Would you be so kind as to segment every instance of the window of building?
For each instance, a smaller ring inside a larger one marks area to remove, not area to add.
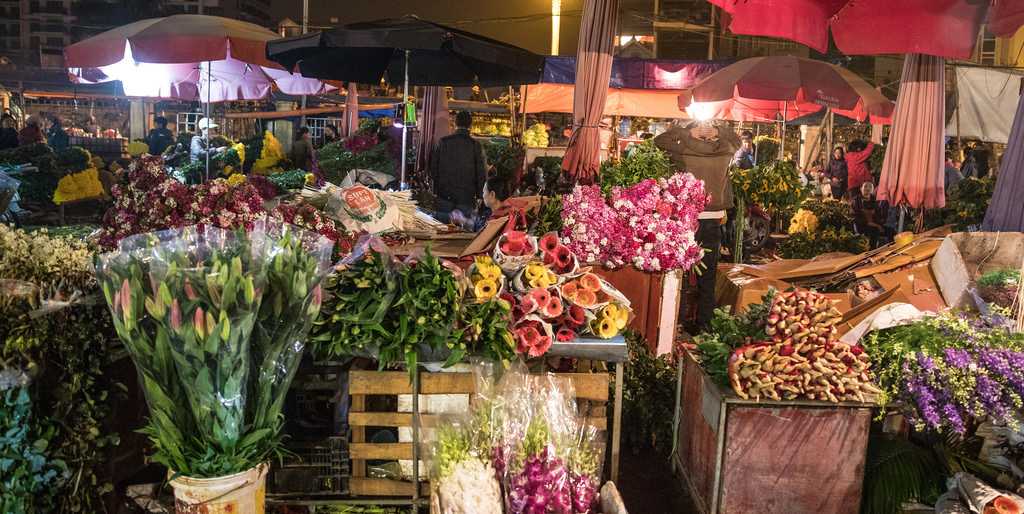
[[[332,125],[337,126],[341,125],[341,118],[316,118],[308,117],[306,120],[307,126],[310,130],[311,137],[314,143],[318,145],[323,142],[324,130],[327,125]]]
[[[40,24],[37,22],[34,22],[30,23],[30,30],[34,32],[38,32],[40,29]]]
[[[65,44],[63,38],[55,37],[50,37],[46,39],[46,45],[54,47],[61,47]]]
[[[203,117],[203,113],[195,113],[188,112],[184,113],[178,113],[176,121],[176,134],[189,133],[196,133],[197,131],[196,126],[199,120]]]

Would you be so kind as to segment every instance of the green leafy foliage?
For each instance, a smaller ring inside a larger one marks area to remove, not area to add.
[[[925,220],[926,227],[932,228],[947,225],[954,225],[955,229],[959,231],[967,230],[971,226],[980,225],[983,221],[995,188],[996,178],[990,174],[984,178],[966,177],[950,188],[946,198],[946,204],[945,208],[926,211]]]
[[[677,362],[671,355],[654,356],[640,334],[633,331],[625,331],[625,336],[629,351],[629,360],[625,367],[623,386],[622,418],[625,428],[623,432],[627,444],[636,450],[651,447],[667,458],[672,444],[672,422],[674,410]],[[614,391],[614,373],[612,379],[612,391]]]
[[[48,455],[55,428],[42,429],[33,417],[32,403],[27,388],[17,387],[4,391],[0,390],[0,512],[7,514],[33,514],[37,512],[47,512],[53,508],[53,496],[50,489],[58,481],[66,479],[67,469],[63,461],[53,459]]]
[[[808,187],[801,185],[799,173],[794,163],[783,161],[772,161],[747,170],[735,168],[730,173],[734,194],[749,204],[758,205],[774,215],[793,210],[797,206],[806,198],[809,192]]]
[[[107,421],[118,385],[108,378],[110,347],[113,331],[103,306],[73,302],[69,305],[58,303],[95,294],[97,289],[91,265],[92,252],[84,242],[72,238],[51,236],[45,229],[30,233],[0,225],[0,279],[16,281],[27,288],[25,294],[0,296],[0,341],[0,361],[37,371],[37,379],[30,389],[33,417],[39,420],[49,442],[46,451],[49,459],[67,463],[69,480],[60,479],[42,492],[38,501],[53,504],[56,512],[101,512],[103,495],[112,489],[112,485],[100,479],[101,468],[108,461],[110,448],[119,444],[117,435],[108,432]],[[29,316],[30,312],[40,313],[44,308],[45,316]]]
[[[884,162],[886,146],[882,144],[875,144],[869,157],[868,163],[875,185],[879,182],[881,172]]]
[[[861,514],[900,514],[905,503],[916,500],[925,501],[936,498],[945,490],[942,466],[933,451],[905,439],[883,435],[875,435],[870,438],[864,473],[865,477],[861,510]]]
[[[640,144],[632,146],[628,152],[618,161],[607,160],[601,166],[599,179],[602,192],[606,195],[610,193],[613,187],[629,187],[647,179],[656,179],[670,176],[675,171],[667,154],[657,147],[651,139]]]
[[[460,315],[460,293],[454,274],[428,251],[419,259],[408,265],[395,262],[390,256],[369,250],[363,257],[340,269],[326,281],[327,297],[320,319],[316,321],[312,337],[314,355],[324,359],[354,355],[376,354],[381,368],[404,362],[411,373],[416,370],[420,351],[448,353],[448,365],[461,361],[468,351],[466,341],[461,341],[461,331],[455,329],[455,322]]]
[[[509,324],[511,320],[511,312],[509,304],[505,300],[493,299],[488,301],[477,303],[471,303],[463,307],[458,325],[464,338],[465,351],[474,355],[480,355],[491,361],[500,362],[509,362],[515,357],[515,344],[509,329]]]
[[[352,146],[348,139],[339,141],[326,145],[319,150],[318,157],[319,165],[327,180],[339,184],[352,169],[366,169],[394,175],[395,165],[387,142],[379,142],[369,136],[355,136],[373,141],[365,148]],[[247,147],[246,156],[248,160],[250,154]],[[356,149],[351,151],[350,146]]]
[[[700,355],[702,367],[715,382],[724,387],[729,387],[728,372],[728,362],[734,350],[746,344],[767,339],[764,329],[770,307],[776,292],[771,288],[762,298],[761,303],[751,305],[743,312],[733,316],[728,307],[720,308],[715,310],[708,329],[695,337],[695,344]]]
[[[266,178],[278,188],[279,192],[285,193],[291,190],[301,189],[305,184],[306,171],[301,169],[293,170],[270,174]]]
[[[23,203],[45,206],[52,206],[52,198],[59,179],[56,164],[56,156],[51,148],[43,142],[7,150],[0,151],[0,166],[9,165],[30,164],[36,167],[39,171],[19,174],[17,178],[21,183],[19,187],[19,194]]]
[[[531,234],[539,237],[550,232],[560,233],[563,225],[562,210],[562,197],[560,196],[544,197],[539,207],[535,210],[527,214]]]
[[[90,153],[82,147],[73,146],[56,153],[56,165],[63,171],[70,173],[74,173],[82,171],[90,166],[92,157]]]
[[[494,168],[492,173],[496,176],[504,178],[512,184],[517,172],[522,166],[525,155],[525,148],[521,145],[514,144],[509,138],[497,137],[493,137],[488,140],[483,145],[488,164]]]
[[[856,234],[845,228],[837,230],[832,227],[810,233],[806,231],[791,235],[779,244],[778,251],[783,258],[790,259],[810,259],[826,253],[843,252],[854,254],[859,254],[869,250],[869,241],[865,236]]]
[[[837,230],[846,227],[851,227],[854,221],[852,208],[849,203],[839,200],[829,198],[827,199],[810,198],[802,202],[800,207],[810,211],[817,217],[820,227],[825,228],[831,227]]]
[[[539,168],[543,170],[543,175],[544,181],[542,189],[545,193],[553,192],[557,189],[562,173],[561,167],[563,160],[561,157],[553,156],[539,156],[534,159],[533,163],[529,169]],[[530,177],[530,182],[535,185],[535,177]]]

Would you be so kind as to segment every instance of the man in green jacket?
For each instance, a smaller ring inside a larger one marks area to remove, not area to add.
[[[721,124],[713,125],[706,122],[693,122],[688,124],[675,126],[654,139],[655,145],[666,152],[677,170],[685,171],[704,181],[705,190],[710,196],[709,203],[699,217],[700,226],[695,238],[705,250],[703,261],[704,269],[697,279],[698,301],[696,328],[698,332],[706,328],[712,317],[715,306],[714,297],[717,267],[721,254],[722,231],[728,209],[733,208],[733,193],[729,176],[730,163],[741,145],[735,131],[727,125]]]

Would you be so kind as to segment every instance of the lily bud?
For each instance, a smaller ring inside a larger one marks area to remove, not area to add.
[[[181,318],[182,315],[179,302],[177,299],[173,299],[171,304],[170,315],[170,322],[172,330],[176,331],[176,332],[180,330],[182,321]]]
[[[193,317],[193,322],[194,328],[196,333],[199,338],[205,338],[205,331],[204,327],[205,319],[204,312],[202,307],[197,307]]]

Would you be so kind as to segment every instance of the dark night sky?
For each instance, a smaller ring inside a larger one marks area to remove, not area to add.
[[[429,20],[451,25],[526,48],[537,53],[547,54],[550,50],[551,0],[483,0],[467,1],[445,0],[351,0],[345,3],[334,0],[310,0],[310,25],[326,26],[413,14]],[[562,0],[562,12],[560,38],[560,54],[574,55],[578,37],[582,5],[582,0]],[[288,17],[301,23],[301,1],[278,2],[274,2],[277,20]],[[640,11],[649,10],[648,4],[653,4],[652,0],[621,0],[623,7]],[[337,17],[338,23],[331,23],[331,17]]]

